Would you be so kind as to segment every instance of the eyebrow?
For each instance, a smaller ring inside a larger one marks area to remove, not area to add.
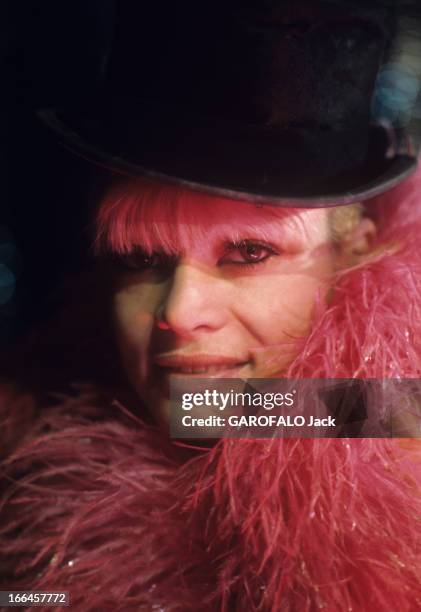
[[[206,229],[206,234],[210,237],[214,237],[224,242],[231,243],[237,243],[245,239],[251,239],[271,243],[280,243],[294,239],[294,241],[304,237],[303,227],[298,218],[280,218],[257,224],[246,223],[239,226],[232,225],[224,227],[221,231],[216,227],[211,227]]]

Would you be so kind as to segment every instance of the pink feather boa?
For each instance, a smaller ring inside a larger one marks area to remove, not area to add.
[[[81,611],[134,610],[177,612],[217,610],[289,612],[388,611],[413,612],[421,608],[420,449],[416,440],[366,439],[270,440],[222,440],[210,450],[179,447],[93,386],[83,386],[38,410],[34,396],[4,392],[2,427],[5,447],[13,449],[2,463],[4,491],[0,508],[0,564],[3,589],[69,590],[72,609]],[[416,181],[389,194],[388,222],[381,230],[383,244],[393,243],[389,250],[340,278],[331,305],[319,315],[313,331],[289,372],[290,376],[345,377],[421,377],[421,250],[417,245],[421,224]]]

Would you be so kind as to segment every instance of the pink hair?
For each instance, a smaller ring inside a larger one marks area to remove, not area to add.
[[[149,253],[156,249],[172,254],[181,252],[194,241],[207,241],[214,230],[234,242],[245,236],[239,234],[236,228],[238,219],[242,219],[242,229],[256,231],[255,220],[264,218],[265,224],[260,224],[261,239],[265,239],[265,226],[269,227],[277,219],[288,219],[292,224],[297,222],[293,214],[295,209],[279,208],[271,206],[258,206],[251,203],[225,199],[171,185],[159,184],[144,180],[140,180],[135,183],[114,187],[100,205],[95,218],[95,233],[94,252],[101,253],[108,250],[117,253],[126,253],[136,246],[140,246]]]
[[[149,252],[155,249],[162,249],[170,253],[181,251],[190,244],[193,238],[207,240],[214,225],[218,223],[218,229],[235,240],[239,237],[234,230],[239,216],[249,225],[250,229],[254,228],[254,221],[263,217],[269,223],[277,219],[294,218],[294,213],[300,213],[303,209],[286,208],[236,201],[191,190],[178,186],[154,182],[144,179],[134,181],[115,185],[100,204],[95,215],[94,240],[94,252],[99,253],[110,250],[117,253],[127,253],[133,246],[140,245]],[[413,178],[384,194],[365,203],[366,214],[375,219],[379,232],[379,242],[387,241],[391,232],[395,238],[396,228],[409,226],[420,219],[421,215],[416,204],[421,177],[420,172]]]

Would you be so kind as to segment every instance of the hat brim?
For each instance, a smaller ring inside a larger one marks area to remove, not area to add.
[[[301,208],[331,207],[367,200],[396,186],[417,168],[417,158],[406,153],[389,158],[387,149],[389,145],[386,132],[379,126],[373,126],[364,134],[355,134],[355,138],[367,138],[367,153],[363,161],[355,165],[347,165],[347,160],[353,155],[349,151],[349,135],[294,129],[276,130],[238,124],[221,126],[218,122],[172,114],[165,117],[156,112],[140,112],[127,106],[125,111],[112,109],[69,113],[53,109],[43,109],[37,114],[58,136],[62,144],[84,158],[113,172],[131,177],[143,177],[167,183],[172,183],[225,198],[284,207]]]

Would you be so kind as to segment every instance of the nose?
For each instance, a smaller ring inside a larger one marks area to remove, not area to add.
[[[168,290],[158,308],[156,314],[157,326],[161,329],[168,329],[181,336],[193,336],[198,333],[214,331],[223,327],[227,319],[228,311],[224,297],[225,289],[223,280],[210,273],[203,266],[193,262],[179,262],[168,281]]]

